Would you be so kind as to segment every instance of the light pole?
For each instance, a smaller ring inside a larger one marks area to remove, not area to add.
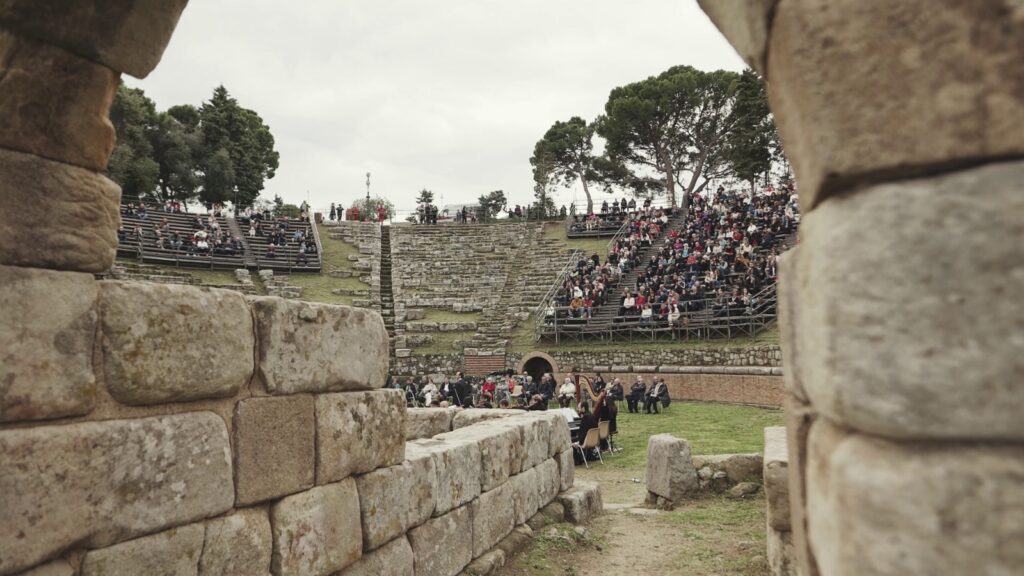
[[[369,205],[370,195],[370,181],[371,173],[367,171],[366,176],[366,186],[367,190],[366,194],[367,206]]]

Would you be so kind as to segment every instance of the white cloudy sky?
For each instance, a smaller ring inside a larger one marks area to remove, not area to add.
[[[601,112],[611,88],[659,73],[672,65],[687,64],[703,69],[742,69],[742,62],[692,0],[292,0],[193,0],[185,11],[159,68],[144,80],[127,79],[130,85],[142,87],[161,109],[180,103],[200,104],[222,82],[243,106],[256,110],[272,129],[281,158],[276,178],[268,181],[264,194],[298,204],[308,196],[315,209],[365,196],[365,172],[372,172],[372,193],[388,196],[399,209],[412,209],[417,191],[426,186],[447,203],[467,202],[490,190],[504,189],[512,204],[532,201],[532,181],[529,161],[534,143],[554,121],[578,115],[589,120]],[[559,203],[582,198],[582,193],[567,190],[560,194]]]

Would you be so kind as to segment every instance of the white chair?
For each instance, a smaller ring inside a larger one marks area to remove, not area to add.
[[[599,459],[603,465],[603,458],[599,449],[600,443],[600,433],[598,428],[591,428],[587,433],[582,443],[573,443],[573,448],[579,451],[586,467],[590,468],[586,458],[586,450],[597,448],[597,452],[599,456]]]

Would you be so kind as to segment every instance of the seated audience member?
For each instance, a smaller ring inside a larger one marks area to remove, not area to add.
[[[576,387],[572,377],[566,377],[558,392],[558,400],[561,408],[569,408],[575,400],[576,392]]]
[[[656,414],[660,413],[658,406],[664,385],[663,381],[656,377],[646,395],[645,400],[645,413],[649,414],[653,413]]]
[[[626,399],[629,413],[639,413],[639,403],[642,401],[646,394],[646,386],[641,376],[637,376],[637,379],[631,387],[630,392]]]

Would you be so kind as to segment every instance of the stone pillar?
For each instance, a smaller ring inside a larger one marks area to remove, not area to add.
[[[116,138],[108,114],[122,71],[141,78],[157,65],[187,0],[0,0],[0,124],[0,264],[98,273],[110,268],[116,252],[120,188],[103,175]]]
[[[1024,263],[1018,251],[1024,240],[1024,8],[1012,0],[908,0],[698,0],[705,11],[746,60],[765,78],[772,111],[797,179],[804,214],[800,247],[782,259],[780,301],[788,411],[790,522],[801,573],[837,575],[1015,573],[1024,569],[1024,509],[1019,504],[1024,466],[1024,334]]]

